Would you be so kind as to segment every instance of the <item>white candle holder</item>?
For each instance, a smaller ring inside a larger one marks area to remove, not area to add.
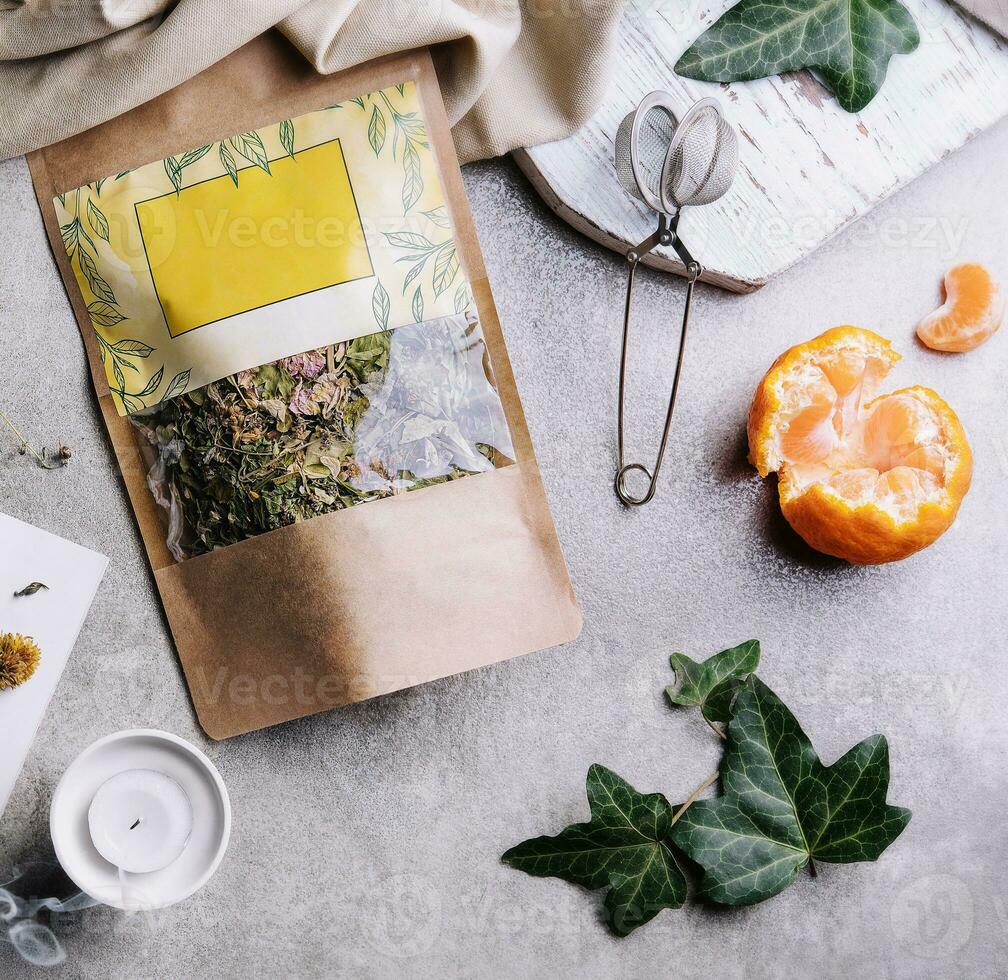
[[[83,751],[66,770],[56,787],[50,809],[50,829],[56,855],[66,874],[81,890],[103,904],[130,910],[163,908],[184,900],[204,885],[218,868],[230,840],[231,812],[228,794],[220,774],[204,753],[187,741],[168,732],[142,729],[118,732],[100,739]],[[192,807],[192,830],[181,853],[165,867],[146,873],[120,875],[119,869],[103,858],[93,843],[87,816],[96,793],[111,777],[130,770],[153,770],[173,779],[183,791]]]

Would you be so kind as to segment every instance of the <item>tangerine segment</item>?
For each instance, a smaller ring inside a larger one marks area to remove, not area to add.
[[[966,263],[954,267],[945,274],[944,281],[946,299],[943,305],[923,319],[917,326],[917,335],[924,344],[933,349],[949,352],[964,352],[974,349],[992,336],[1000,327],[1004,313],[1004,303],[999,287],[985,267],[975,263]]]
[[[748,420],[750,459],[762,476],[778,471],[781,511],[798,533],[815,549],[856,563],[875,564],[902,559],[931,543],[949,527],[970,484],[972,457],[964,430],[952,409],[934,391],[919,386],[877,396],[881,382],[899,358],[887,340],[870,331],[848,326],[835,328],[779,357],[758,386]]]

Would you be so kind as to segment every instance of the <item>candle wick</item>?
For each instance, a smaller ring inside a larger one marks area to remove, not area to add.
[[[135,822],[131,825],[129,829],[132,830],[139,826],[142,820],[142,818],[137,818]]]

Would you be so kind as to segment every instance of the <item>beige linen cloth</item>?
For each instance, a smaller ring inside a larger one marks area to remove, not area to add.
[[[959,0],[959,5],[998,32],[1002,35],[1008,37],[1008,0]]]
[[[624,0],[0,0],[0,159],[28,152],[103,122],[179,84],[275,25],[321,73],[329,73],[393,52],[431,44],[460,159],[464,162],[563,137],[577,129],[595,109],[612,66],[615,32]],[[1008,0],[961,0],[961,6],[1008,36]]]
[[[392,53],[431,44],[457,147],[463,162],[566,136],[580,126],[596,108],[611,66],[615,33],[623,0],[177,0],[0,0],[0,160],[26,153],[103,122],[183,82],[274,25],[324,74]]]

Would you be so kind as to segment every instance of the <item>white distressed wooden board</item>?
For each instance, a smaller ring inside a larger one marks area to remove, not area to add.
[[[1008,42],[945,0],[903,0],[915,16],[922,40],[914,54],[893,57],[882,92],[859,114],[845,113],[826,89],[807,72],[726,86],[678,78],[672,67],[686,47],[735,0],[723,0],[701,11],[671,0],[630,0],[621,26],[615,76],[602,105],[589,123],[568,139],[516,152],[515,159],[550,206],[582,233],[620,252],[646,238],[654,229],[654,215],[620,190],[612,164],[613,139],[621,117],[652,89],[666,89],[684,109],[697,99],[714,94],[739,133],[740,163],[733,189],[717,203],[684,211],[679,228],[684,240],[705,267],[705,279],[738,292],[753,290],[812,251],[832,235],[1008,113]],[[644,259],[648,264],[682,274],[684,268],[667,248]]]

